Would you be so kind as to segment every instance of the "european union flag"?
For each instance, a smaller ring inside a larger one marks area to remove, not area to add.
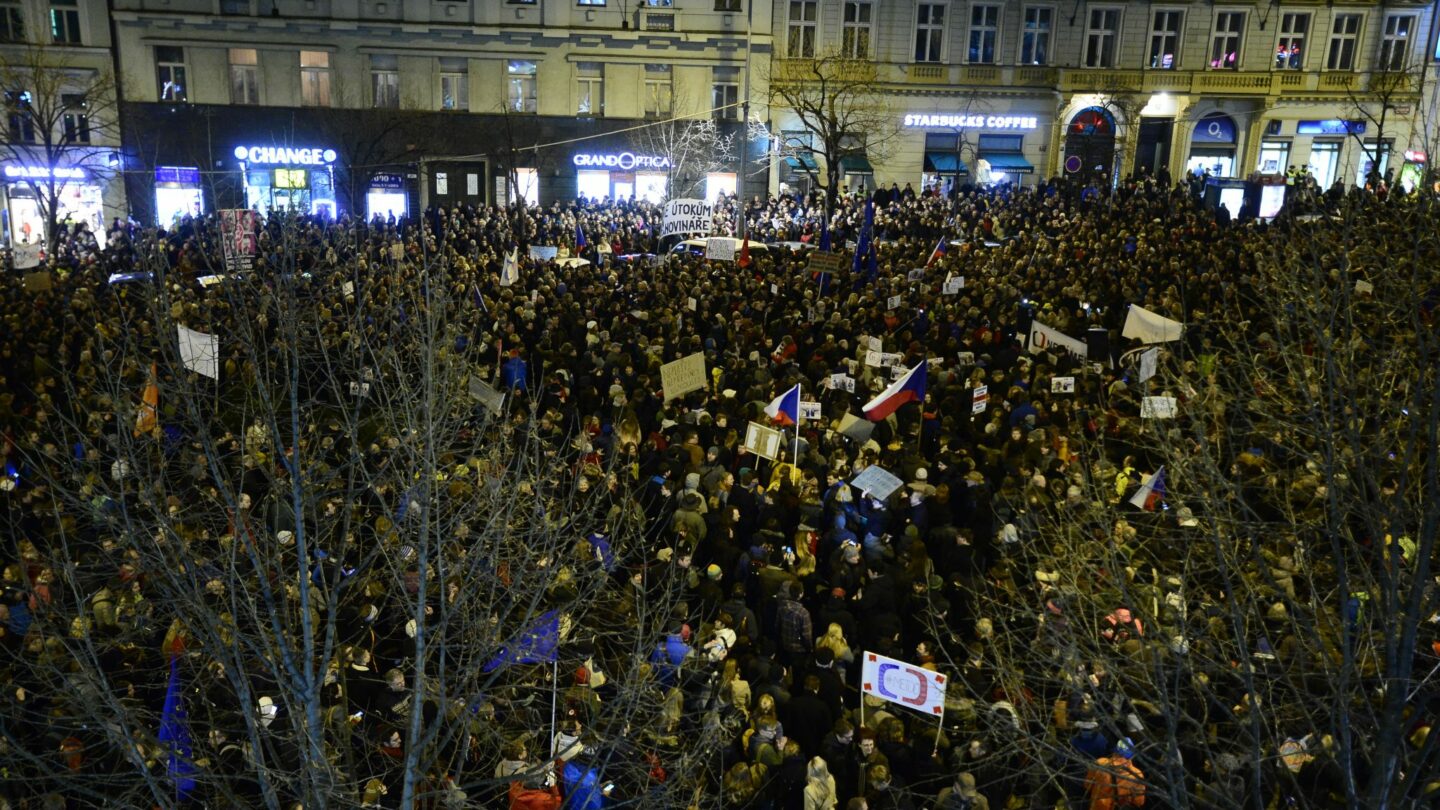
[[[167,773],[173,781],[176,798],[182,801],[189,799],[196,786],[196,782],[192,775],[197,771],[192,761],[192,743],[182,696],[177,659],[173,655],[170,664],[170,674],[157,737],[159,742],[168,748],[167,761]]]
[[[557,611],[551,610],[542,615],[538,621],[501,648],[498,654],[483,667],[482,671],[488,673],[509,665],[520,663],[554,662],[557,658],[557,649],[559,641],[559,623]]]

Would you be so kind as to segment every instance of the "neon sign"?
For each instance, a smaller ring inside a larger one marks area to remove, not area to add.
[[[578,153],[573,156],[572,161],[575,166],[583,168],[589,167],[616,168],[626,171],[636,168],[668,169],[673,166],[669,157],[659,156],[637,155],[630,152],[623,152],[616,154],[604,154]]]
[[[56,167],[52,168],[32,166],[11,165],[4,165],[4,174],[6,178],[25,179],[50,179],[81,180],[85,179],[84,170],[78,167]]]
[[[1007,116],[951,114],[907,114],[903,120],[903,127],[920,128],[972,128],[1034,130],[1038,125],[1038,118],[1034,116]]]
[[[336,150],[328,148],[303,148],[248,146],[236,146],[233,153],[237,160],[258,164],[285,165],[323,165],[333,163],[337,157]]]

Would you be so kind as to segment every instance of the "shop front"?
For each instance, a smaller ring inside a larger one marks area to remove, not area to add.
[[[198,217],[204,213],[204,197],[201,185],[201,175],[198,167],[161,166],[154,169],[155,191],[155,208],[158,226],[169,228],[175,227],[184,217]]]
[[[627,200],[633,198],[658,204],[668,196],[669,172],[672,167],[671,159],[665,156],[636,154],[629,151],[616,152],[587,152],[573,154],[571,161],[576,171],[577,194],[587,199]]]
[[[57,166],[52,168],[6,163],[0,170],[3,174],[5,231],[13,245],[43,242],[45,238],[44,196],[49,194],[52,179],[58,193],[56,222],[85,223],[101,245],[105,242],[106,230],[103,200],[104,190],[87,169],[81,166]]]
[[[1005,115],[983,115],[941,112],[908,114],[902,120],[902,129],[924,130],[923,150],[919,156],[921,187],[947,195],[959,184],[970,182],[981,184],[1022,184],[1035,173],[1034,160],[1043,146],[1030,134],[1040,129],[1041,117],[1020,113]]]
[[[1220,113],[1212,113],[1201,118],[1195,123],[1191,138],[1191,147],[1186,166],[1186,173],[1207,173],[1212,177],[1228,178],[1236,176],[1236,163],[1238,131],[1234,118]]]
[[[1065,156],[1062,166],[1065,173],[1072,176],[1101,175],[1108,179],[1113,176],[1116,156],[1116,130],[1114,116],[1108,111],[1099,107],[1088,107],[1077,112],[1067,124],[1065,138]]]
[[[334,166],[338,154],[332,148],[317,146],[286,147],[239,145],[234,148],[233,156],[239,162],[246,208],[259,211],[293,211],[334,218],[339,212],[336,201]]]
[[[409,206],[405,178],[402,174],[388,173],[373,174],[366,189],[366,219],[399,219],[407,215]]]

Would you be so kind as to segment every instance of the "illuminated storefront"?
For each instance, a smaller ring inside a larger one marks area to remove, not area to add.
[[[197,217],[204,213],[204,198],[199,167],[190,167],[161,166],[154,170],[157,225],[167,228],[174,227],[186,216]]]
[[[576,169],[577,195],[590,199],[626,200],[632,197],[658,204],[667,196],[671,160],[666,156],[639,155],[627,151],[615,153],[578,153],[572,156],[572,163]]]
[[[246,207],[263,212],[271,210],[289,210],[329,217],[337,216],[334,175],[334,165],[338,155],[334,149],[321,147],[287,147],[242,145],[234,147],[233,156],[240,163]]]
[[[6,229],[13,243],[29,244],[45,241],[45,218],[41,201],[48,192],[52,178],[58,193],[56,222],[85,223],[103,247],[106,232],[103,201],[103,188],[83,166],[44,167],[9,163],[0,168],[4,182]]]

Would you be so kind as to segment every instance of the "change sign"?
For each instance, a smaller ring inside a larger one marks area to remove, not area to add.
[[[931,716],[943,715],[947,680],[944,675],[895,659],[866,651],[862,665],[862,691],[887,701],[911,708]]]
[[[695,234],[706,235],[710,232],[712,224],[712,206],[703,200],[695,199],[675,199],[669,201],[666,206],[662,226],[661,237]]]

